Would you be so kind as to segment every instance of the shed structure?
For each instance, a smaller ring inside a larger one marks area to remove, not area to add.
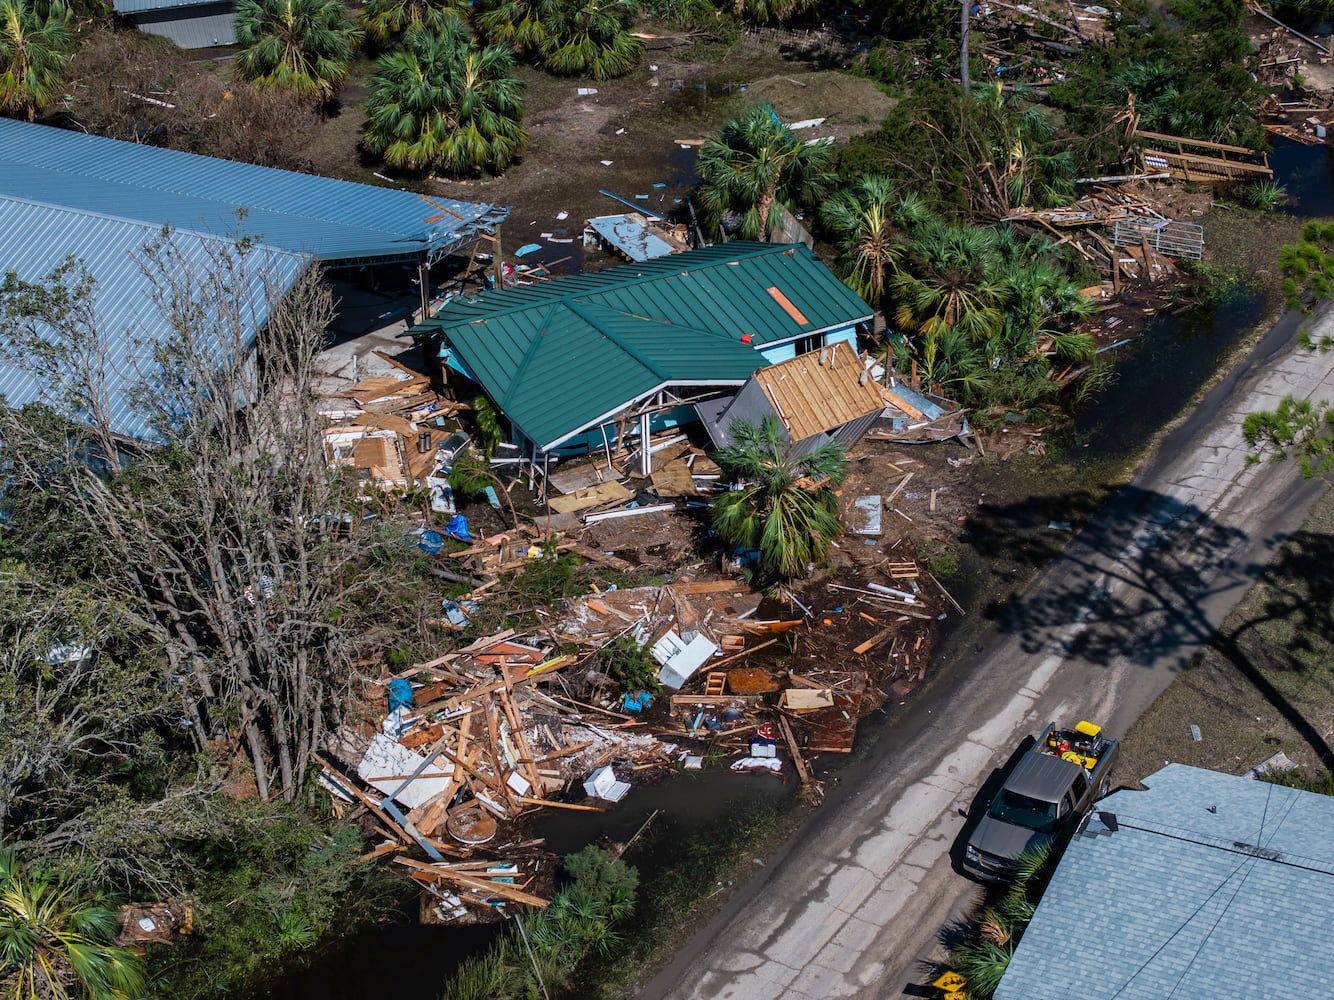
[[[94,310],[106,351],[108,404],[115,432],[132,441],[151,441],[151,431],[135,411],[126,392],[129,384],[154,372],[153,347],[171,334],[170,324],[155,307],[146,248],[170,231],[174,260],[202,274],[241,236],[249,239],[241,294],[249,325],[258,331],[274,305],[314,261],[331,268],[378,261],[416,262],[421,268],[492,231],[507,211],[490,206],[424,198],[415,194],[161,149],[0,118],[0,269],[28,282],[40,282],[68,260],[80,261],[96,281]],[[11,406],[49,398],[50,382],[12,351],[0,352],[0,392]]]
[[[803,246],[738,242],[703,248],[613,269],[452,300],[431,319],[408,331],[453,369],[478,383],[511,423],[515,442],[535,464],[556,453],[582,453],[610,446],[634,435],[647,442],[651,430],[697,420],[696,402],[731,397],[758,369],[838,342],[851,364],[858,326],[871,320],[873,311]],[[641,448],[642,471],[647,475],[648,449]]]
[[[1144,779],[1145,791],[1121,790],[1101,800],[1068,847],[994,994],[995,1000],[1160,1000],[1175,996],[1236,1000],[1327,995],[1334,976],[1334,955],[1322,917],[1334,911],[1334,798],[1270,783],[1172,763]]]
[[[846,448],[856,443],[878,419],[884,407],[881,392],[869,368],[855,349],[840,341],[757,371],[715,416],[713,406],[702,404],[699,411],[715,447],[731,445],[730,427],[739,420],[756,426],[769,416],[777,419],[788,441],[788,456],[795,457],[806,454],[826,443],[837,443]]]
[[[113,0],[113,8],[117,14],[143,32],[168,38],[183,50],[234,45],[236,41],[233,18],[235,10],[234,0],[211,0],[205,3],[198,0]]]

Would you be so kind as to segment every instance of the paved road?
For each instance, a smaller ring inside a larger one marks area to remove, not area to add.
[[[1301,481],[1291,463],[1248,465],[1239,426],[1246,412],[1274,406],[1284,394],[1334,400],[1334,352],[1322,355],[1292,349],[1295,321],[1289,316],[1258,346],[1247,361],[1211,391],[1126,488],[1120,490],[949,676],[930,686],[902,719],[886,727],[866,758],[849,769],[824,806],[640,994],[641,1000],[821,1000],[901,997],[906,984],[917,981],[917,961],[976,888],[953,872],[950,855],[977,793],[1022,737],[1051,719],[1101,719],[1110,732],[1124,732],[1235,607],[1282,537],[1301,524],[1321,486]],[[1324,332],[1334,332],[1334,312],[1318,321]]]

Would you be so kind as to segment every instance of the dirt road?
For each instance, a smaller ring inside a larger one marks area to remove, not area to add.
[[[1113,734],[1123,732],[1210,637],[1285,536],[1301,522],[1322,485],[1302,482],[1292,465],[1248,465],[1239,426],[1245,412],[1273,406],[1285,394],[1334,400],[1334,353],[1320,355],[1293,348],[1294,319],[1281,321],[1232,374],[1214,388],[1026,593],[1000,615],[969,654],[936,681],[844,776],[822,808],[639,995],[645,1000],[821,1000],[905,996],[904,986],[924,981],[918,958],[931,952],[943,927],[979,890],[953,871],[969,812],[1018,741],[1050,719],[1095,718]],[[1323,332],[1334,332],[1334,312],[1317,321]]]

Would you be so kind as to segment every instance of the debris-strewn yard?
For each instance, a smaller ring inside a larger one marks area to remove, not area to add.
[[[884,388],[887,415],[853,451],[839,497],[845,528],[827,568],[762,593],[750,586],[749,554],[725,549],[707,533],[711,498],[721,486],[721,470],[689,436],[671,430],[649,439],[649,475],[631,445],[557,467],[543,491],[537,469],[515,476],[502,459],[487,491],[457,498],[449,487],[449,467],[471,446],[455,427],[459,410],[388,354],[357,381],[331,379],[324,404],[328,458],[363,479],[371,510],[382,490],[420,497],[422,526],[404,541],[434,574],[459,585],[430,625],[439,637],[439,654],[395,670],[377,660],[364,663],[363,713],[328,739],[320,756],[326,787],[344,816],[379,840],[369,856],[391,854],[424,889],[426,919],[453,923],[497,919],[507,903],[544,907],[553,889],[558,860],[526,832],[528,821],[544,809],[610,809],[637,786],[683,770],[722,765],[736,771],[770,771],[813,803],[824,795],[815,765],[820,754],[851,754],[860,717],[905,697],[924,680],[942,620],[965,612],[919,552],[946,552],[976,501],[969,484],[977,454],[961,413],[933,403],[891,378]],[[561,601],[515,607],[516,580],[572,561],[582,564],[582,591]],[[1032,449],[1041,432],[1015,430],[1016,447]],[[946,442],[911,446],[900,441],[937,434]]]

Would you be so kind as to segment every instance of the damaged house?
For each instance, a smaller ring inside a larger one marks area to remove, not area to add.
[[[806,246],[737,242],[700,249],[609,270],[452,300],[430,319],[407,332],[441,360],[446,379],[463,376],[480,386],[509,423],[511,439],[527,462],[543,473],[553,457],[611,450],[649,441],[651,433],[700,420],[726,428],[728,404],[759,370],[809,354],[825,349],[834,363],[828,374],[856,380],[858,328],[872,320],[872,309],[834,276]],[[788,430],[798,441],[855,424],[879,404],[878,399],[862,413],[855,402],[831,418],[816,417]],[[649,448],[639,448],[640,473],[650,472]],[[794,381],[801,366],[784,369]]]

